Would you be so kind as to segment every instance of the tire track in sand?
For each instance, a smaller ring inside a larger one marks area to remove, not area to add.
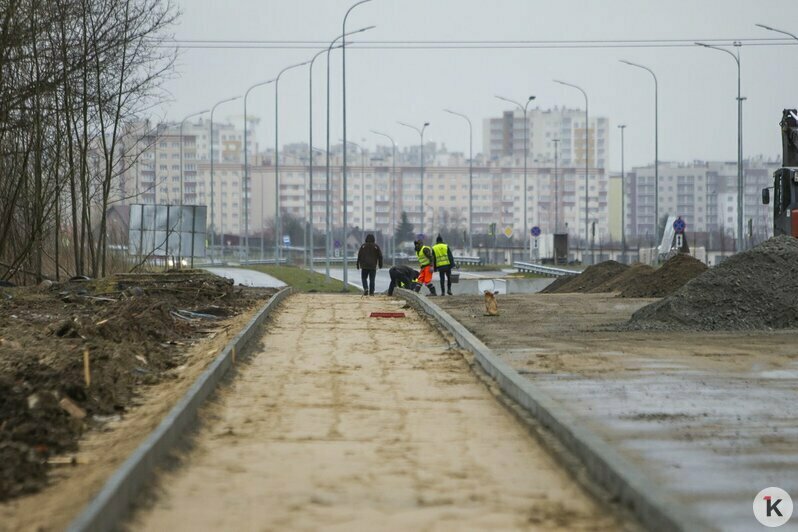
[[[369,312],[396,309],[396,300],[338,295],[305,294],[292,296],[283,305],[262,338],[262,349],[252,354],[233,380],[203,412],[203,423],[179,469],[161,474],[153,501],[146,503],[129,525],[134,530],[417,530],[516,529],[618,530],[625,526],[585,494],[476,379],[461,355],[410,308],[405,319],[368,319]]]

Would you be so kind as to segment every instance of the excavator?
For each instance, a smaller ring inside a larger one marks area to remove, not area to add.
[[[798,237],[798,111],[794,109],[784,109],[782,119],[780,123],[782,135],[783,158],[782,162],[783,166],[774,172],[773,199],[773,222],[774,236],[787,235]],[[770,189],[765,187],[762,191],[762,204],[770,204]]]

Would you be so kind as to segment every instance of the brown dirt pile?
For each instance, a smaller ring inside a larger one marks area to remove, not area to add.
[[[798,328],[798,239],[779,235],[746,252],[737,254],[693,279],[673,294],[641,309],[633,314],[628,326],[634,329],[746,330]]]
[[[609,260],[589,267],[580,274],[576,276],[568,278],[568,281],[561,284],[554,283],[542,291],[545,293],[559,293],[588,292],[625,271],[629,268],[627,265],[621,264],[615,261]]]
[[[646,272],[641,271],[640,274],[629,278],[621,286],[620,297],[646,298],[657,297],[664,297],[673,293],[683,286],[689,281],[705,272],[708,268],[704,263],[686,254],[677,254],[666,261],[660,268]]]
[[[0,291],[0,501],[38,490],[47,482],[48,457],[75,449],[80,434],[88,428],[102,424],[104,417],[124,413],[144,387],[173,377],[175,369],[185,362],[184,349],[189,343],[222,327],[221,317],[234,315],[263,302],[274,290],[235,288],[230,281],[201,271],[165,274],[119,275],[96,281],[68,282],[40,288],[5,288]],[[90,352],[91,386],[84,383],[83,354],[86,349]],[[68,414],[70,402],[79,408]]]
[[[591,293],[619,292],[623,290],[631,284],[638,282],[638,279],[649,275],[655,271],[653,267],[643,264],[637,263],[601,284],[590,290]]]

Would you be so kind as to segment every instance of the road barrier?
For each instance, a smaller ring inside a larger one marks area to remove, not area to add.
[[[519,272],[530,272],[548,276],[557,277],[580,275],[581,271],[570,270],[561,268],[546,266],[538,264],[517,261],[512,264]]]

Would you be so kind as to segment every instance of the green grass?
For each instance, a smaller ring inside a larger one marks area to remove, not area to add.
[[[296,290],[300,292],[339,293],[343,290],[343,282],[331,278],[328,282],[325,275],[302,269],[298,267],[292,266],[256,265],[247,265],[245,269],[250,269],[262,272],[272,276],[291,286]]]

